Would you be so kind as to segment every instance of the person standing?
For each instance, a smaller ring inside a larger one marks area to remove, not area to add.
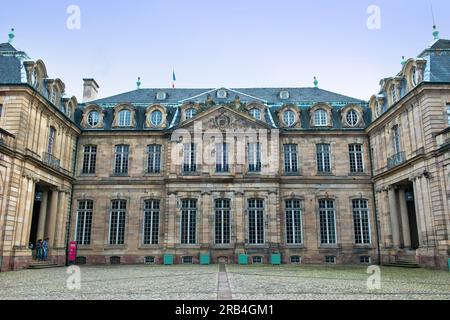
[[[43,255],[42,260],[46,261],[48,256],[48,244],[49,238],[48,238],[44,239],[44,240],[42,244],[42,250],[43,254],[41,255]]]
[[[36,244],[36,258],[37,260],[41,260],[42,258],[42,239],[39,239]]]

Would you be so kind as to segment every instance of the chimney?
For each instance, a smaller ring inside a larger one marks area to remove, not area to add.
[[[84,84],[83,87],[83,103],[92,101],[96,99],[97,97],[99,86],[96,81],[92,78],[88,78],[90,79],[83,79]]]

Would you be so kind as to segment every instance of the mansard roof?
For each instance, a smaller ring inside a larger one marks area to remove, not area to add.
[[[145,104],[161,103],[162,104],[179,104],[185,102],[204,102],[209,94],[216,103],[231,103],[238,95],[242,102],[247,103],[258,101],[273,104],[300,103],[313,104],[321,102],[327,102],[332,104],[365,103],[364,101],[354,98],[317,88],[245,88],[229,89],[225,88],[213,89],[163,89],[153,88],[151,89],[140,89],[101,99],[91,102],[104,106],[112,105],[120,103]],[[227,94],[226,98],[218,98],[216,92],[220,90],[226,90]],[[280,94],[282,90],[287,90],[289,93],[289,99],[281,99]],[[157,100],[157,92],[164,92],[168,96],[163,100]]]
[[[21,83],[21,61],[17,58],[13,56],[4,56],[0,55],[0,84],[17,84]]]

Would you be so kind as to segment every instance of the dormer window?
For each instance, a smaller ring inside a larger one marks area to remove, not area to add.
[[[225,99],[227,96],[227,91],[223,89],[219,90],[217,92],[217,97],[221,99]]]
[[[98,111],[91,111],[88,115],[88,125],[91,127],[96,127],[98,125],[99,121],[99,115]]]
[[[250,110],[250,114],[253,118],[257,120],[261,120],[261,111],[258,109],[256,108],[254,108]]]
[[[161,111],[157,110],[156,110],[151,113],[151,121],[152,125],[156,126],[160,126],[162,123],[163,116]]]
[[[50,98],[50,102],[54,104],[55,106],[56,102],[56,98],[57,96],[56,89],[54,88],[52,88]]]
[[[280,99],[285,100],[289,99],[290,98],[290,94],[289,91],[285,90],[284,90],[280,92]]]
[[[328,116],[326,111],[322,109],[318,109],[320,110],[315,111],[314,116],[315,126],[322,127],[323,127],[327,126],[328,122]]]
[[[395,86],[392,86],[391,90],[391,94],[393,103],[394,105],[398,100],[397,90]]]
[[[294,125],[296,120],[295,113],[291,110],[286,110],[283,115],[283,120],[286,126],[290,127]]]
[[[193,108],[189,108],[191,109],[187,109],[185,114],[186,116],[186,120],[187,120],[191,119],[195,117],[197,113],[197,110]]]
[[[168,97],[167,96],[166,92],[161,91],[157,93],[156,98],[158,100],[164,100]]]
[[[37,68],[35,67],[32,72],[31,80],[32,84],[32,86],[36,89],[37,89],[39,82],[39,74]]]
[[[350,110],[347,114],[346,119],[347,123],[350,127],[354,127],[358,124],[359,118],[358,113],[354,110]]]
[[[130,127],[131,125],[131,112],[128,110],[123,110],[119,112],[118,117],[118,126],[121,127]]]
[[[413,67],[412,68],[411,72],[412,74],[411,73],[412,82],[413,86],[417,86],[417,70],[415,66]]]

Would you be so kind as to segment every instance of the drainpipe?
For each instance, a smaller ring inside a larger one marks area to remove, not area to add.
[[[68,256],[69,252],[69,248],[70,234],[71,227],[72,213],[74,197],[73,186],[72,184],[71,196],[70,199],[68,220],[66,228],[66,236],[65,243],[66,241],[65,256],[65,266],[69,266]],[[73,162],[72,163],[72,173],[75,178],[76,166],[76,161],[77,157],[78,145],[79,137],[77,137],[75,146]]]
[[[376,223],[375,228],[376,226],[377,245],[378,265],[381,266],[381,250],[380,241],[379,226],[379,222],[378,209],[376,203],[376,198],[375,185],[373,180],[372,183],[372,188],[374,204],[374,211]],[[369,146],[369,155],[371,164],[371,168],[372,180],[374,176],[374,167],[372,151],[370,136],[369,136],[368,140]]]

